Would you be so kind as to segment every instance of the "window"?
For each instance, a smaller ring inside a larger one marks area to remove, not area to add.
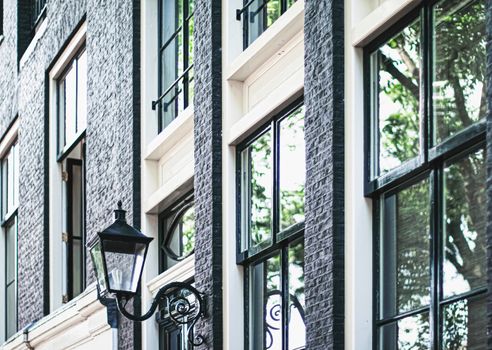
[[[87,121],[87,55],[84,47],[67,66],[63,75],[59,78],[57,83],[58,105],[58,151],[61,155],[67,153],[76,143],[82,136],[85,130]]]
[[[243,45],[245,49],[254,41],[269,27],[289,8],[291,7],[296,0],[244,0],[244,8],[237,10],[237,21],[242,19],[243,27]]]
[[[376,349],[486,349],[486,223],[485,110],[485,0],[465,1],[451,0],[425,4],[411,13],[399,24],[366,49],[365,55],[368,123],[366,193],[374,199],[376,284],[374,345]]]
[[[160,249],[160,272],[163,272],[189,257],[194,253],[195,237],[195,217],[193,192],[186,195],[161,214],[159,219],[160,225],[159,235]],[[158,321],[160,328],[160,349],[169,350],[190,350],[194,347],[189,343],[188,325],[177,326],[170,318],[167,304],[165,303],[161,306],[158,316]],[[176,297],[185,297],[190,303],[190,305],[195,305],[196,301],[192,295],[176,295]]]
[[[1,161],[2,197],[2,222],[4,238],[4,247],[5,279],[4,283],[5,293],[5,332],[7,338],[14,334],[17,330],[17,215],[19,184],[19,151],[16,141]]]
[[[161,215],[160,224],[160,272],[164,271],[191,255],[194,251],[195,235],[195,218],[193,194],[189,194],[177,203],[170,209],[166,211]]]
[[[78,52],[67,66],[64,72],[57,81],[58,121],[58,150],[57,159],[62,181],[62,230],[63,250],[62,254],[64,260],[62,272],[64,277],[63,288],[63,301],[67,302],[82,292],[85,287],[85,158],[85,136],[87,105],[87,56],[84,48]]]
[[[46,11],[46,4],[47,0],[31,0],[32,11],[31,26],[31,27],[34,32],[37,31],[39,23],[42,21],[45,16]]]
[[[158,132],[162,131],[168,125],[189,105],[193,97],[193,59],[194,45],[193,41],[194,33],[194,0],[159,0],[158,51],[158,93],[159,97],[152,105],[153,109],[158,108]]]
[[[245,267],[245,310],[248,320],[246,349],[303,349],[305,345],[304,302],[304,247],[303,242],[304,212],[305,158],[304,129],[304,107],[298,103],[293,107],[282,113],[252,138],[239,147],[237,152],[239,196],[238,201],[239,221],[238,262]]]

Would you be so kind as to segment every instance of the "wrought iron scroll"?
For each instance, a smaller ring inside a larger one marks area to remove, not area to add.
[[[195,332],[193,330],[197,321],[205,315],[205,306],[203,296],[204,295],[188,283],[178,282],[171,282],[160,289],[156,295],[147,313],[141,316],[131,315],[125,308],[127,301],[117,295],[117,302],[118,310],[127,318],[134,321],[144,321],[151,317],[155,312],[159,305],[164,305],[164,309],[167,311],[168,317],[176,326],[187,325],[187,337],[190,344],[194,346],[202,345],[205,341],[204,337],[199,334],[194,336]]]
[[[276,303],[270,307],[269,310],[265,310],[266,314],[268,314],[271,319],[276,322],[281,322],[282,316],[282,303]],[[288,320],[289,322],[291,313],[290,310],[293,307],[297,309],[305,325],[305,313],[303,308],[297,297],[291,294],[289,296],[290,303],[289,307]],[[270,323],[268,323],[265,318],[265,329],[267,337],[266,344],[266,349],[270,349],[273,345],[274,339],[272,332],[277,331],[281,329],[281,327],[276,327]],[[274,290],[269,292],[266,297],[267,302],[268,299],[275,295],[282,296],[282,292],[278,290]],[[265,309],[267,305],[265,302]]]

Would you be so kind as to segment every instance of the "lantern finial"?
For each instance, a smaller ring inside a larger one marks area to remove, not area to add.
[[[118,209],[115,210],[115,219],[117,220],[126,221],[126,216],[125,218],[126,211],[122,209],[122,202],[120,199],[117,203]]]

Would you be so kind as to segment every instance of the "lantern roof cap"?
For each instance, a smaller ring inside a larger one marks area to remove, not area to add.
[[[142,243],[149,243],[154,239],[145,235],[141,232],[135,228],[129,225],[126,221],[126,211],[122,209],[122,202],[118,200],[118,209],[114,210],[115,216],[115,222],[100,232],[98,232],[99,239],[119,240],[123,240],[131,242]]]

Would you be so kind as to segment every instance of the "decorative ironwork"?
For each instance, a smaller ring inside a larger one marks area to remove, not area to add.
[[[269,310],[265,310],[268,315],[270,319],[276,323],[282,321],[282,306],[281,302],[277,302],[272,305]],[[289,297],[290,302],[288,316],[288,321],[290,321],[291,314],[290,309],[293,308],[297,309],[301,318],[305,325],[305,313],[303,308],[297,297],[294,295],[290,294]],[[281,327],[277,327],[266,321],[265,318],[265,329],[267,338],[266,343],[266,349],[270,349],[274,344],[274,339],[273,332],[278,331],[282,328]],[[268,293],[266,298],[267,302],[272,296],[278,296],[282,297],[282,292],[278,290],[275,290]]]
[[[132,315],[125,309],[128,300],[118,294],[116,298],[118,310],[128,319],[139,322],[149,319],[155,312],[159,305],[164,306],[159,312],[157,319],[159,323],[165,318],[159,315],[164,312],[168,318],[177,326],[183,325],[187,325],[187,337],[190,344],[194,346],[198,346],[204,344],[205,340],[203,336],[199,335],[194,335],[194,327],[197,321],[205,315],[205,303],[201,293],[195,288],[188,283],[180,282],[171,282],[160,289],[156,295],[152,303],[148,312],[141,316]]]

